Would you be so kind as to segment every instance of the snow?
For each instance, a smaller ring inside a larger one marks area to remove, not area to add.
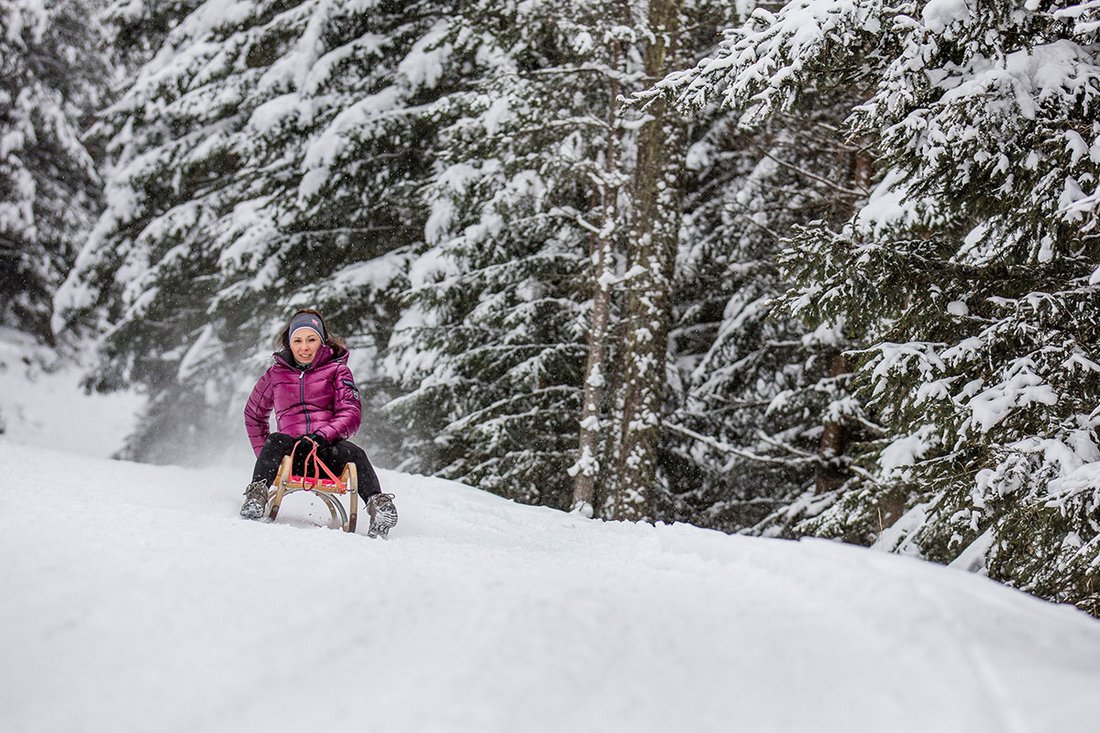
[[[293,116],[298,114],[302,106],[301,98],[297,94],[289,93],[277,96],[259,105],[252,111],[248,125],[258,134],[268,134]]]
[[[302,89],[311,69],[321,56],[325,45],[322,39],[330,15],[324,11],[324,3],[318,3],[311,8],[312,3],[304,3],[283,12],[289,15],[308,14],[309,19],[302,33],[289,52],[285,54],[266,70],[260,82],[260,87],[264,89],[278,89],[289,83],[295,89]]]
[[[402,253],[390,253],[383,256],[353,263],[335,272],[329,279],[326,289],[335,292],[345,292],[368,287],[379,291],[388,286],[404,272],[407,257]]]
[[[1018,371],[999,383],[975,395],[967,404],[972,416],[967,420],[967,424],[976,426],[981,433],[986,433],[1003,420],[1014,409],[1036,403],[1052,405],[1058,401],[1058,395],[1042,378],[1025,367],[1020,367]]]
[[[851,731],[854,715],[892,733],[1085,730],[1100,712],[1100,624],[1076,610],[1045,603],[977,576],[905,558],[819,540],[798,542],[729,536],[688,526],[596,522],[545,508],[525,507],[453,482],[381,471],[382,486],[395,494],[402,520],[387,543],[322,527],[324,510],[302,495],[290,496],[276,523],[245,522],[236,517],[250,456],[235,465],[192,469],[111,461],[0,441],[8,488],[0,497],[0,550],[7,559],[0,581],[0,706],[6,731],[60,731],[377,731],[729,731],[731,723],[750,731]]]
[[[405,76],[413,90],[434,86],[443,75],[446,63],[452,52],[451,47],[443,42],[448,30],[446,21],[441,20],[436,23],[434,28],[415,44],[407,55],[398,65],[398,71]]]
[[[494,135],[503,123],[510,121],[513,116],[510,107],[509,99],[506,96],[493,101],[489,108],[484,114],[482,118],[482,122],[488,135]]]
[[[969,308],[965,302],[956,300],[957,301],[952,301],[947,304],[947,312],[955,316],[964,317],[969,315]]]
[[[885,528],[873,544],[871,549],[889,552],[897,552],[912,557],[920,557],[920,547],[909,540],[910,535],[927,521],[929,507],[927,503],[921,503],[911,508],[890,526]]]
[[[325,83],[331,81],[338,72],[341,64],[351,59],[363,59],[374,56],[380,56],[385,48],[388,40],[386,36],[368,32],[350,42],[331,50],[307,68],[308,74],[302,85],[301,91],[304,95],[311,96],[320,94]]]
[[[882,450],[878,461],[883,471],[887,474],[907,466],[912,466],[926,454],[934,434],[934,425],[924,425],[914,433],[894,440]]]
[[[932,0],[925,5],[922,14],[922,18],[926,27],[935,34],[941,34],[947,26],[955,22],[965,20],[972,12],[965,0]]]
[[[939,101],[946,105],[966,97],[988,95],[989,91],[1001,87],[1012,90],[1018,113],[1027,119],[1036,119],[1038,106],[1054,97],[1070,92],[1076,94],[1096,80],[1097,72],[1085,50],[1079,45],[1068,40],[1059,40],[1006,54],[1003,58],[992,59],[979,56],[974,57],[964,76],[947,75],[939,85],[946,90]]]
[[[823,321],[813,330],[804,334],[800,339],[805,346],[838,346],[844,343],[843,334],[846,319],[842,315],[833,321]]]
[[[1051,483],[1049,489],[1051,505],[1065,505],[1069,503],[1069,499],[1075,496],[1095,496],[1097,488],[1100,484],[1100,457],[1092,456],[1092,461],[1084,462],[1079,458],[1079,453],[1084,451],[1072,451],[1065,449],[1061,456],[1070,460],[1064,460],[1060,467],[1060,476]]]
[[[337,114],[324,131],[307,145],[302,165],[305,172],[299,187],[299,198],[306,201],[320,192],[331,174],[331,168],[340,156],[345,153],[354,135],[361,132],[359,128],[368,127],[371,120],[386,113],[399,111],[403,92],[393,85],[376,93],[367,95]]]
[[[43,0],[22,0],[14,4],[14,8],[5,14],[6,23],[9,27],[5,29],[5,35],[8,41],[16,45],[21,45],[21,35],[26,34],[35,41],[39,41],[49,25],[48,13]]]
[[[30,338],[11,329],[0,328],[0,425],[0,439],[33,446],[64,446],[67,451],[92,456],[108,457],[120,450],[126,437],[136,426],[136,415],[145,400],[133,392],[85,395],[80,385],[84,369],[68,360],[62,360],[50,349],[34,344]]]
[[[206,366],[213,355],[224,347],[218,340],[215,327],[211,323],[203,326],[195,337],[190,347],[180,360],[177,370],[178,379],[182,382],[197,373]]]
[[[876,185],[870,194],[866,203],[856,214],[855,222],[860,231],[864,231],[876,236],[880,236],[892,227],[913,226],[920,220],[920,208],[928,203],[915,196],[905,185],[904,172],[896,168],[888,170],[880,183]]]
[[[993,529],[988,529],[962,551],[955,560],[950,563],[951,567],[960,569],[969,572],[984,572],[985,562],[989,552],[995,541]]]

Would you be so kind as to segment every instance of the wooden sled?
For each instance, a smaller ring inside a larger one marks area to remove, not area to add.
[[[284,457],[268,495],[265,517],[272,521],[276,519],[283,499],[286,495],[299,491],[311,492],[325,503],[330,512],[333,523],[338,523],[343,530],[350,533],[355,531],[357,519],[358,499],[356,466],[349,460],[339,478],[317,457],[317,447],[308,440],[300,440],[295,445],[290,455]],[[303,442],[311,446],[304,463],[303,475],[293,475],[294,453]],[[349,500],[349,510],[345,510],[340,498],[346,495]]]

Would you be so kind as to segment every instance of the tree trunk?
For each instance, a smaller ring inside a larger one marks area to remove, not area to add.
[[[847,426],[839,419],[826,420],[819,443],[818,454],[821,459],[815,478],[815,491],[820,494],[837,489],[847,479],[847,473],[843,465],[843,457],[847,448],[849,433]],[[831,356],[828,372],[828,378],[837,378],[851,371],[844,354],[839,352]]]
[[[617,217],[617,201],[619,190],[621,139],[622,128],[618,121],[621,89],[616,78],[612,75],[609,86],[608,134],[603,183],[600,232],[591,237],[592,276],[591,283],[593,297],[591,319],[587,342],[588,354],[584,377],[578,461],[572,469],[575,473],[572,509],[592,517],[596,483],[600,473],[601,435],[600,417],[607,392],[607,364],[612,293],[615,276],[613,246]],[[617,61],[620,55],[620,44],[616,39],[613,43],[613,58]]]
[[[841,486],[848,477],[848,473],[844,465],[844,458],[850,439],[850,428],[837,418],[825,420],[817,454],[821,459],[815,478],[815,491],[820,494],[835,490]],[[852,153],[848,165],[848,179],[851,183],[851,187],[860,190],[868,190],[873,172],[873,161],[864,151]],[[843,353],[839,351],[831,355],[827,374],[828,378],[835,380],[851,372],[851,367]],[[841,219],[846,220],[855,213],[855,204],[847,203]]]
[[[633,187],[633,227],[629,243],[626,286],[629,292],[624,312],[624,331],[620,362],[623,388],[617,478],[607,509],[609,518],[629,520],[650,519],[653,492],[656,485],[662,403],[666,377],[667,343],[671,320],[673,272],[681,219],[682,175],[686,134],[683,122],[661,98],[646,107],[647,120],[640,129]],[[644,54],[645,72],[651,83],[668,73],[675,49],[671,47],[678,33],[680,0],[650,0],[648,21],[652,36]]]

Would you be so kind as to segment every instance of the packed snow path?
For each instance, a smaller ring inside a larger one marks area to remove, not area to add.
[[[5,482],[0,497],[0,650],[0,729],[13,732],[226,731],[453,731],[525,733],[541,731],[660,731],[1007,733],[1090,729],[1100,717],[1100,623],[1070,608],[1054,606],[960,571],[822,541],[790,542],[732,537],[695,528],[594,522],[546,509],[519,506],[453,482],[382,472],[384,487],[396,493],[402,520],[387,542],[322,528],[328,512],[301,494],[289,497],[278,523],[245,522],[236,517],[247,468],[198,470],[122,463],[0,443]]]

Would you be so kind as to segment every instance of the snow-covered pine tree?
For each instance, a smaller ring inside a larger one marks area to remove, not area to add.
[[[747,531],[801,495],[819,495],[845,468],[844,444],[856,432],[852,412],[858,409],[846,391],[847,369],[831,375],[844,338],[839,328],[822,327],[811,332],[776,306],[787,287],[776,262],[783,240],[797,226],[817,219],[841,224],[864,195],[856,180],[860,150],[840,139],[837,127],[851,105],[851,93],[820,90],[805,113],[777,116],[755,131],[738,129],[736,114],[712,104],[699,118],[700,133],[690,149],[684,231],[677,269],[677,309],[670,350],[676,372],[664,442],[670,478],[668,494],[663,495],[659,515],[728,531]],[[833,423],[833,436],[824,427]]]
[[[25,0],[0,0],[0,322],[51,344],[56,336],[51,326],[52,297],[73,262],[80,241],[91,228],[100,204],[100,183],[92,156],[80,138],[86,114],[99,104],[106,76],[92,2],[73,0],[47,4]]]
[[[178,458],[182,452],[209,450],[227,429],[235,432],[241,397],[270,351],[270,341],[291,306],[318,305],[328,310],[334,330],[354,337],[372,333],[393,309],[383,304],[399,289],[403,268],[400,251],[418,238],[418,207],[412,193],[430,136],[416,120],[427,117],[433,87],[445,83],[446,49],[436,45],[438,19],[446,12],[441,3],[335,2],[259,0],[253,3],[206,2],[183,17],[157,21],[171,30],[119,100],[103,113],[96,132],[107,141],[112,163],[107,173],[108,205],[59,302],[62,317],[71,322],[93,322],[106,333],[96,385],[139,384],[150,394],[150,406],[130,448],[133,454],[156,459]],[[357,350],[359,379],[370,378],[371,349]],[[147,33],[126,33],[141,54]],[[352,338],[352,346],[372,346],[372,339]]]
[[[671,308],[671,261],[656,267],[639,248],[655,241],[652,234],[663,216],[672,233],[678,228],[680,208],[656,203],[660,175],[678,176],[683,165],[661,133],[650,133],[648,157],[639,165],[638,140],[646,118],[634,111],[620,113],[620,98],[644,87],[647,48],[655,69],[662,63],[663,43],[680,43],[679,3],[672,24],[649,15],[653,2],[550,0],[538,3],[475,3],[466,7],[452,31],[456,48],[463,48],[483,69],[469,93],[451,98],[459,117],[447,132],[437,181],[430,189],[433,211],[428,230],[430,247],[412,268],[415,297],[393,346],[392,371],[411,392],[392,404],[424,438],[418,467],[476,483],[524,501],[591,508],[606,516],[626,516],[618,481],[622,468],[644,468],[648,476],[631,483],[646,495],[656,483],[657,445],[648,444],[642,452],[654,459],[615,463],[614,451],[646,432],[641,415],[663,410],[665,338],[642,339],[644,317],[667,319]],[[695,34],[711,20],[707,41],[717,26],[715,5],[700,3],[689,31]],[[617,324],[626,293],[636,293],[632,332]],[[621,366],[659,364],[644,386]],[[623,359],[628,334],[637,349],[656,348],[661,356]],[[642,387],[629,396],[614,388],[632,381]],[[636,203],[644,188],[651,206],[640,214]],[[663,256],[675,251],[675,237],[660,244]],[[657,313],[643,315],[645,305],[657,305]],[[581,440],[577,448],[578,405]]]
[[[581,442],[571,503],[615,517],[617,477],[612,454],[625,436],[631,440],[644,432],[638,411],[628,417],[609,400],[614,386],[641,381],[625,371],[621,304],[613,298],[635,292],[635,305],[662,303],[647,319],[668,319],[674,302],[669,279],[659,287],[637,281],[653,269],[641,267],[637,246],[652,242],[649,223],[636,209],[636,182],[659,172],[659,165],[638,164],[638,125],[628,121],[635,112],[620,113],[618,99],[645,86],[644,58],[650,38],[673,38],[693,57],[705,49],[732,10],[720,4],[696,3],[684,11],[684,27],[671,34],[650,33],[649,2],[549,2],[517,6],[499,28],[478,15],[488,9],[474,6],[452,32],[476,59],[493,59],[471,92],[451,99],[461,116],[448,133],[433,196],[432,246],[414,267],[415,300],[394,343],[392,370],[410,392],[392,405],[424,441],[412,451],[417,468],[471,481],[526,501],[566,505],[568,496],[561,467],[572,449],[564,433],[574,419],[572,404],[581,397]],[[574,368],[556,370],[569,381],[533,384],[527,371],[535,358],[566,365],[580,343],[587,352],[584,378],[578,390]],[[514,293],[539,282],[541,307],[561,312],[561,327],[546,329],[555,319],[531,319],[532,305]],[[679,176],[684,166],[659,134],[650,157]],[[657,382],[637,391],[663,412],[664,373]],[[654,474],[636,483],[648,494],[661,485],[654,460],[647,468]],[[587,285],[563,279],[555,268],[562,262],[568,272],[584,272]],[[649,214],[671,215],[678,227],[679,206],[653,206]],[[666,363],[665,339],[655,338],[662,355],[634,363]],[[578,319],[565,304],[578,301],[586,304]],[[563,327],[573,319],[586,334],[578,336]],[[697,185],[713,194],[715,183],[704,176]],[[546,249],[548,240],[556,248],[569,240],[568,254]],[[515,180],[537,180],[539,187],[516,187]],[[640,265],[622,279],[628,258]],[[587,252],[590,261],[581,267],[571,261]],[[686,287],[688,301],[699,289]]]
[[[841,229],[811,224],[792,238],[786,265],[802,285],[790,300],[796,311],[817,321],[843,320],[848,334],[863,342],[858,374],[864,394],[890,430],[885,438],[865,446],[863,472],[842,487],[836,504],[800,524],[800,530],[866,542],[987,573],[1031,592],[1100,613],[1100,453],[1096,441],[1100,418],[1100,292],[1097,182],[1100,171],[1100,9],[1096,2],[907,2],[799,0],[773,12],[757,11],[748,25],[731,34],[719,55],[667,83],[690,105],[719,95],[757,121],[792,105],[811,81],[831,74],[873,90],[847,121],[848,131],[874,139],[880,161],[876,188],[862,208]]]
[[[567,507],[572,499],[568,469],[575,461],[585,339],[586,268],[590,241],[603,222],[598,210],[609,124],[606,112],[609,102],[599,3],[550,0],[543,2],[475,2],[465,4],[449,30],[450,43],[477,69],[467,90],[451,97],[434,179],[428,190],[427,246],[411,268],[412,298],[392,343],[390,369],[408,393],[390,405],[422,440],[409,451],[419,468],[462,479],[521,501]]]
[[[804,488],[810,476],[817,487],[831,483],[848,462],[843,453],[857,409],[845,390],[847,370],[837,370],[837,329],[822,328],[809,335],[788,317],[782,325],[772,320],[770,302],[784,287],[774,273],[780,233],[815,216],[842,221],[859,195],[864,156],[838,139],[837,124],[850,91],[822,88],[809,119],[792,119],[752,135],[738,132],[733,115],[716,105],[676,133],[660,135],[661,161],[683,194],[675,282],[635,289],[625,309],[644,301],[650,311],[638,321],[643,340],[674,325],[667,347],[667,374],[674,376],[671,383],[650,384],[642,391],[655,400],[637,415],[620,415],[623,435],[641,436],[655,423],[661,423],[660,464],[653,460],[643,481],[629,475],[615,489],[635,494],[656,518],[681,519],[729,530],[746,529],[764,508]],[[717,32],[737,17],[737,8],[721,3],[698,2],[668,5],[643,4],[652,19],[675,8],[681,28],[672,39],[682,62],[711,53]],[[629,262],[648,246],[648,226],[641,224],[627,245]],[[640,385],[648,380],[629,371],[635,360],[625,356],[621,385]],[[661,109],[649,92],[638,95],[650,112]],[[621,467],[630,465],[630,445],[618,446]],[[653,173],[640,156],[634,175],[644,177]],[[682,133],[691,144],[685,159],[676,140]],[[631,204],[632,217],[645,208],[643,196]],[[642,38],[669,38],[647,26]],[[668,181],[659,190],[667,200],[674,188]],[[665,214],[677,208],[666,201],[658,209]],[[653,51],[658,45],[642,44],[643,54]],[[631,349],[628,331],[622,353]]]
[[[836,354],[836,329],[819,329],[809,336],[789,317],[781,324],[772,320],[770,302],[783,289],[774,262],[781,235],[794,225],[819,217],[842,222],[859,192],[856,184],[858,151],[840,142],[836,126],[846,111],[847,90],[821,89],[809,119],[791,119],[751,135],[737,130],[736,116],[714,104],[686,129],[691,143],[686,162],[680,159],[685,195],[675,280],[670,299],[675,325],[668,348],[670,384],[652,392],[664,392],[661,472],[651,481],[655,515],[734,530],[744,529],[766,509],[813,483],[828,483],[845,463],[842,446],[850,431],[846,415],[854,406],[843,387],[846,375],[827,375]],[[681,9],[683,29],[675,40],[688,59],[712,52],[717,32],[738,17],[734,7],[719,3],[686,3]],[[833,412],[841,418],[821,424]],[[638,382],[633,375],[621,381]]]

